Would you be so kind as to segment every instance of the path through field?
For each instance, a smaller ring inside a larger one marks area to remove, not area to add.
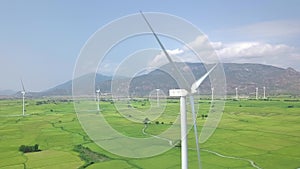
[[[255,164],[255,162],[249,159],[248,159],[237,157],[223,155],[221,154],[210,150],[204,149],[199,149],[202,151],[208,152],[216,155],[223,158],[227,158],[239,160],[248,161],[253,167],[259,169],[263,169],[261,168]]]
[[[226,158],[238,160],[246,161],[250,163],[254,168],[258,169],[262,169],[262,168],[255,164],[255,162],[249,159],[243,158],[238,157],[230,156],[223,155],[214,151],[213,151],[206,149],[200,149],[200,151],[204,151],[218,156],[222,158]],[[142,133],[145,135],[151,136],[156,138],[164,140],[169,142],[170,145],[172,145],[172,140],[165,138],[154,135],[151,134],[146,132],[146,130],[148,126],[146,123],[143,129],[142,128]],[[197,149],[190,148],[188,149],[193,150],[197,151],[195,150]]]
[[[145,135],[151,136],[156,138],[161,139],[167,141],[172,147],[173,143],[172,140],[165,138],[150,134],[151,133],[148,133],[145,131],[147,128],[148,127],[146,123],[143,129],[142,128],[142,133]]]

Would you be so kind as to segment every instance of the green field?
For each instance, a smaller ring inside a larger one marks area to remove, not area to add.
[[[145,169],[170,168],[181,168],[180,159],[180,148],[176,147],[160,155],[147,158],[125,158],[110,153],[97,146],[87,135],[83,130],[77,118],[72,101],[60,100],[54,100],[26,100],[26,113],[30,115],[24,117],[20,116],[22,112],[21,100],[0,100],[0,168],[9,168],[13,169],[22,168],[85,168],[91,169],[98,168],[108,168],[128,169],[139,168]],[[203,169],[249,169],[257,167],[265,169],[295,169],[300,168],[300,101],[294,100],[285,100],[281,98],[277,100],[242,100],[238,101],[227,100],[221,122],[212,137],[206,142],[200,145],[201,149],[202,165]],[[131,122],[117,113],[113,105],[109,102],[101,102],[102,113],[112,126],[121,133],[134,137],[147,137],[141,132],[145,124]],[[158,119],[149,124],[147,130],[148,134],[157,134],[168,128],[173,120],[178,114],[179,108],[178,100],[174,100],[168,104],[164,114]],[[196,169],[198,165],[193,132],[189,133],[189,166]],[[23,153],[18,150],[21,145],[33,145],[38,144],[41,151],[28,153]],[[137,109],[146,109],[150,103],[138,100],[130,104]],[[207,113],[210,104],[209,100],[200,101],[200,112]],[[198,114],[198,129],[200,132],[205,120]],[[75,150],[77,145],[82,145],[83,149]]]

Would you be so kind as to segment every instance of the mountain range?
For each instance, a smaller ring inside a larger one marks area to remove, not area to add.
[[[268,65],[244,63],[243,64],[231,63],[223,63],[223,66],[226,79],[227,91],[229,95],[235,94],[235,88],[238,88],[240,95],[250,96],[255,94],[255,87],[259,88],[259,92],[262,93],[264,87],[266,87],[267,95],[277,95],[281,94],[300,95],[300,73],[292,68],[288,68],[286,69]],[[148,73],[137,76],[131,79],[125,77],[119,78],[118,85],[122,86],[130,81],[129,90],[130,94],[138,96],[148,96],[150,92],[158,88],[164,91],[164,93],[168,93],[168,90],[174,88],[178,88],[176,81],[168,74],[163,70],[172,68],[170,64],[168,64],[163,66],[163,68],[154,70]],[[72,95],[72,80],[71,80],[52,88],[41,92],[31,93],[27,94],[33,97],[54,96],[67,96]],[[111,93],[111,81],[112,77],[99,74],[96,74],[95,81],[95,89],[100,88],[102,93]],[[207,71],[202,63],[186,63],[194,75],[197,79]],[[206,80],[200,90],[202,94],[209,94],[211,91],[209,81]],[[12,94],[10,90],[7,94],[16,97],[20,96],[20,92]],[[89,74],[79,78],[83,80],[90,76],[94,76],[94,74]],[[176,63],[179,68],[181,63]],[[0,90],[0,95],[4,95],[3,94]]]

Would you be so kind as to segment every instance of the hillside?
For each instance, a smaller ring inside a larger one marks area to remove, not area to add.
[[[235,88],[238,88],[240,95],[254,95],[256,86],[259,88],[259,93],[263,93],[263,87],[265,86],[268,95],[289,94],[296,95],[300,95],[300,73],[291,68],[284,69],[282,68],[260,64],[250,64],[224,63],[223,66],[226,77],[227,87],[227,92],[229,95],[235,93]],[[150,92],[158,88],[163,90],[166,95],[169,89],[178,87],[176,81],[169,75],[162,70],[170,68],[170,65],[164,65],[161,70],[158,69],[151,72],[150,73],[135,77],[130,82],[130,93],[139,96],[148,96]],[[72,80],[45,91],[38,93],[33,93],[32,96],[40,97],[45,96],[59,96],[72,95]],[[111,77],[97,74],[95,81],[97,88],[100,87],[101,91],[105,93],[111,93]],[[198,78],[206,72],[202,63],[188,63],[187,64],[194,74],[195,78]],[[207,80],[199,89],[202,94],[210,94],[210,86]],[[124,78],[118,81],[121,87],[128,79]],[[83,79],[93,74],[80,77]]]
[[[300,95],[300,73],[291,68],[285,69],[267,65],[257,64],[247,64],[225,63],[223,66],[226,78],[227,94],[235,94],[235,88],[238,88],[239,94],[249,96],[254,95],[256,86],[259,90],[259,93],[263,93],[263,87],[265,86],[268,95],[289,94],[296,95]],[[176,83],[170,76],[163,72],[157,70],[146,75],[135,78],[132,82],[131,90],[142,95],[147,95],[149,91],[153,90],[157,88],[163,89],[166,94],[168,89],[177,87]],[[193,72],[196,78],[198,78],[206,72],[203,65],[199,63],[189,63],[188,65]],[[199,89],[202,94],[210,94],[210,85],[207,80]]]

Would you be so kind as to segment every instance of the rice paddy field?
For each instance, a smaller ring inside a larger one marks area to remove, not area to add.
[[[83,130],[77,118],[72,101],[55,99],[26,100],[26,116],[22,117],[22,101],[17,99],[8,100],[0,100],[0,168],[7,169],[39,168],[46,169],[72,168],[103,169],[134,169],[181,168],[180,148],[176,146],[163,154],[147,158],[128,158],[119,156],[106,151],[94,143]],[[275,98],[268,100],[227,100],[221,122],[213,135],[207,142],[200,144],[202,168],[207,169],[251,169],[255,168],[268,169],[300,169],[300,101],[296,99]],[[112,103],[102,101],[100,105],[103,115],[120,132],[135,137],[146,137],[142,131],[145,127],[144,123],[131,122],[117,113]],[[171,100],[165,110],[168,116],[163,115],[147,126],[146,133],[154,135],[160,133],[170,126],[170,116],[177,116],[179,112],[179,100]],[[198,168],[193,131],[188,134],[189,143],[189,168]],[[200,132],[205,120],[201,118],[201,113],[207,114],[210,104],[210,100],[201,100],[197,123]],[[26,153],[19,151],[20,145],[34,145],[39,144],[39,151]],[[132,106],[138,109],[145,109],[149,103],[145,100],[131,101]]]

